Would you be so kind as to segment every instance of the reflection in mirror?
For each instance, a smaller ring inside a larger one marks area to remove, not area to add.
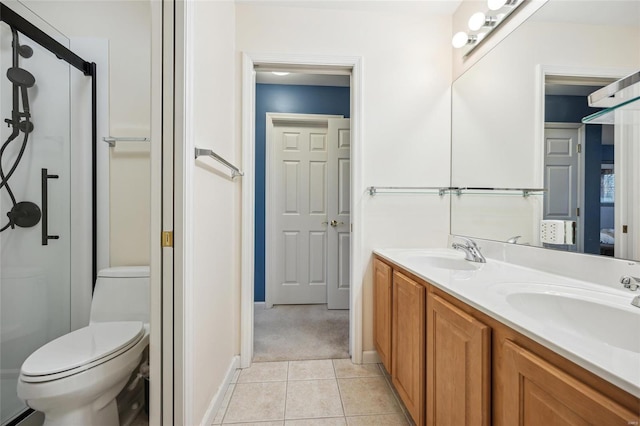
[[[637,242],[627,236],[634,219],[633,206],[640,203],[628,188],[639,184],[631,178],[625,181],[625,193],[617,187],[629,170],[640,168],[640,156],[629,145],[639,145],[640,139],[619,125],[582,124],[582,118],[599,110],[588,105],[588,94],[640,68],[640,1],[592,1],[586,9],[580,2],[551,0],[454,82],[452,89],[452,186],[482,188],[545,188],[544,195],[516,196],[516,191],[480,191],[472,194],[452,195],[451,233],[502,241],[521,234],[517,242],[554,249],[606,255],[640,260]]]

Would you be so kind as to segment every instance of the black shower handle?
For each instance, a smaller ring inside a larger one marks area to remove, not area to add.
[[[48,179],[57,179],[60,177],[57,175],[48,175],[48,169],[42,167],[41,172],[42,196],[41,210],[42,208],[42,245],[48,245],[48,240],[53,239],[59,239],[59,235],[49,235],[48,232]]]

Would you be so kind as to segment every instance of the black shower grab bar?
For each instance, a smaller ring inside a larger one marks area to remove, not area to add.
[[[48,245],[48,240],[53,239],[57,240],[60,237],[57,235],[49,235],[48,232],[48,179],[57,179],[60,177],[57,175],[48,175],[48,169],[42,167],[41,172],[42,198],[41,208],[42,214],[42,245]]]

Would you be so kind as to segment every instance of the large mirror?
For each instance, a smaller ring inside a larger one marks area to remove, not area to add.
[[[548,248],[640,260],[638,234],[640,199],[637,178],[631,171],[640,169],[640,141],[637,111],[622,126],[619,121],[594,124],[582,124],[582,118],[601,110],[589,107],[587,96],[594,91],[640,69],[640,1],[570,1],[550,0],[457,79],[452,86],[452,187],[477,188],[452,194],[451,233],[486,239],[515,242]],[[523,191],[517,189],[536,189],[540,191]]]

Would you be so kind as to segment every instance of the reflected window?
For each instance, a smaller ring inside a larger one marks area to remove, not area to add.
[[[613,164],[602,164],[601,169],[600,185],[601,189],[600,194],[600,199],[601,203],[614,203],[615,190],[615,186],[614,169]]]

